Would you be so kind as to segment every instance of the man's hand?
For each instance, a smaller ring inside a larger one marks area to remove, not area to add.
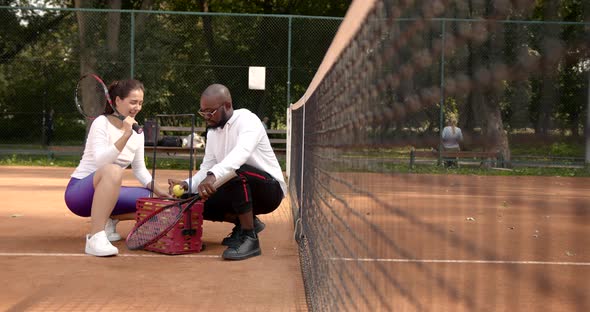
[[[180,185],[186,192],[188,189],[188,185],[185,181],[181,180],[173,179],[168,179],[168,183],[169,187],[168,192],[170,195],[173,195],[173,187],[176,185]]]
[[[206,178],[200,183],[197,189],[198,192],[202,199],[206,199],[213,195],[216,191],[216,189],[214,185],[216,178],[213,174],[208,174]]]

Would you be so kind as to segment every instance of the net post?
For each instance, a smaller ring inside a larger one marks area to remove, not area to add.
[[[286,175],[288,180],[290,177],[291,154],[291,136],[292,122],[291,118],[292,108],[292,104],[289,104],[286,111],[287,126],[286,137]]]
[[[440,92],[441,96],[440,99],[439,122],[439,141],[438,148],[439,152],[438,157],[438,165],[440,166],[442,163],[442,157],[440,151],[442,151],[442,134],[444,126],[445,92],[444,94],[445,79],[444,81],[445,69],[445,42],[446,22],[443,18],[441,21],[441,47],[442,45],[441,53],[440,76]]]
[[[291,79],[291,59],[292,37],[292,16],[289,16],[288,21],[288,47],[287,54],[288,52],[287,61],[288,61],[287,68],[287,105],[290,105],[291,101],[290,97]]]
[[[131,12],[130,21],[130,30],[131,34],[130,35],[130,78],[134,80],[134,54],[135,34],[135,16],[134,12]]]
[[[588,85],[587,102],[587,106],[586,110],[587,114],[586,123],[584,130],[585,136],[585,165],[587,168],[590,164],[590,71],[588,71]]]

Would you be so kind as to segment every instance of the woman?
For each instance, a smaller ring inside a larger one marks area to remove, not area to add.
[[[457,125],[457,119],[454,115],[449,116],[447,126],[443,129],[442,136],[442,144],[445,151],[460,151],[460,143],[463,139],[461,129]],[[457,164],[456,161],[445,161],[447,167]]]
[[[114,81],[109,87],[109,93],[118,112],[123,116],[127,116],[124,120],[120,120],[110,106],[105,103],[105,113],[94,120],[90,128],[86,142],[84,152],[80,163],[73,173],[65,192],[65,203],[73,213],[83,217],[91,217],[91,224],[90,233],[86,235],[85,253],[96,256],[110,256],[118,254],[118,249],[110,242],[120,240],[121,236],[116,231],[116,224],[121,220],[133,220],[135,216],[136,198],[149,197],[152,184],[152,178],[146,167],[144,159],[144,135],[135,133],[132,129],[132,125],[136,122],[134,118],[142,109],[144,94],[144,88],[142,83],[136,80]],[[134,175],[144,187],[130,187],[122,186],[123,171],[131,164]],[[169,197],[167,190],[154,184],[153,192],[160,197]]]

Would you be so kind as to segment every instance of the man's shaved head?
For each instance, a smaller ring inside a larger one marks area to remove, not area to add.
[[[205,89],[202,94],[201,97],[210,97],[217,98],[222,101],[225,102],[232,102],[231,99],[231,95],[227,87],[223,85],[219,84],[212,84]]]
[[[233,115],[233,107],[230,92],[226,86],[219,84],[212,84],[203,91],[200,101],[200,113],[205,119],[209,128],[223,128],[224,126]]]

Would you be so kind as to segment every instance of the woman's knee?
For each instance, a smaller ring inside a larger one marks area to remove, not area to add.
[[[95,175],[95,185],[99,183],[104,181],[113,184],[121,184],[122,182],[124,169],[119,166],[115,164],[108,164],[98,169]]]

